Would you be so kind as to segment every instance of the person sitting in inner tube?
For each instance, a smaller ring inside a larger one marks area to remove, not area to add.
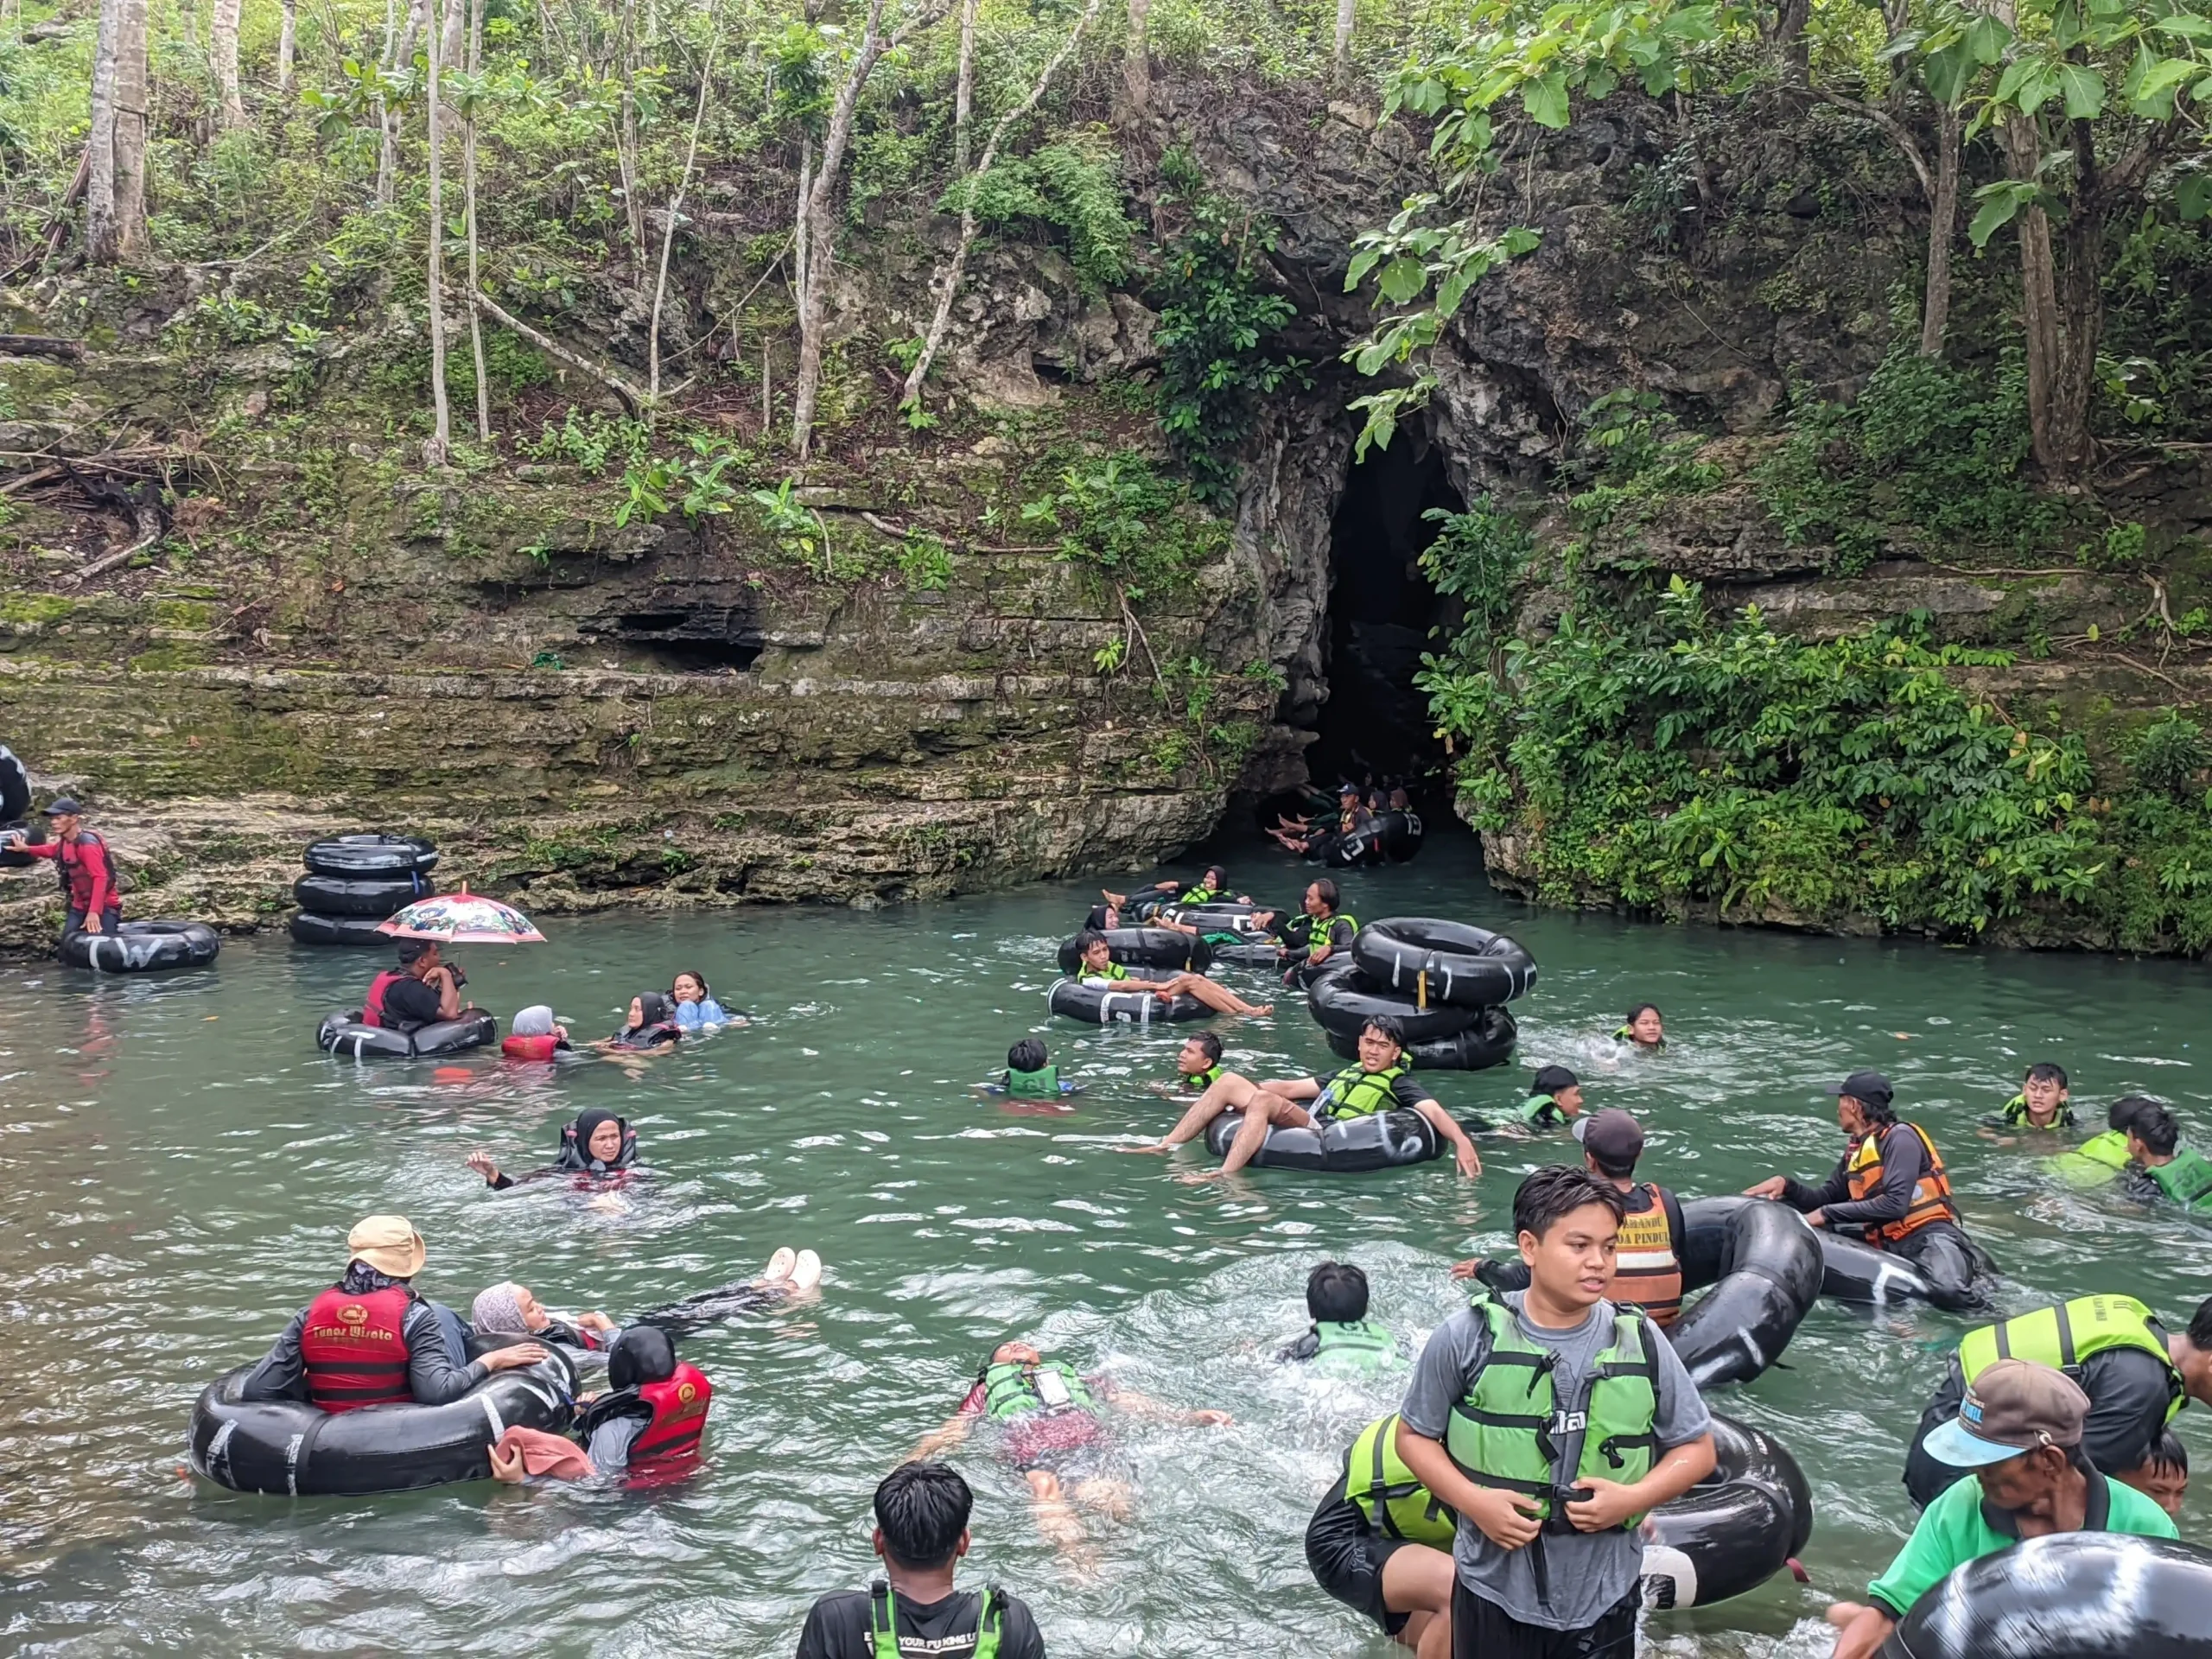
[[[1671,1325],[1681,1314],[1683,1290],[1680,1250],[1688,1233],[1678,1197],[1656,1183],[1635,1181],[1634,1171],[1646,1143],[1643,1130],[1632,1116],[1621,1109],[1605,1109],[1574,1122],[1573,1132],[1583,1145],[1586,1168],[1621,1192],[1624,1209],[1618,1237],[1613,1274],[1605,1293],[1610,1301],[1640,1307],[1662,1330]],[[1476,1257],[1455,1263],[1450,1275],[1457,1280],[1478,1279],[1498,1294],[1527,1287],[1526,1266],[1517,1262],[1500,1263]]]
[[[2133,1095],[2116,1099],[2107,1109],[2107,1128],[2070,1149],[2045,1158],[2045,1166],[2071,1186],[2085,1189],[2107,1185],[2125,1173],[2131,1160],[2128,1147],[2128,1130],[2138,1115],[2163,1103],[2149,1096]]]
[[[1174,1084],[1155,1083],[1150,1086],[1154,1092],[1170,1098],[1202,1095],[1224,1074],[1223,1060],[1224,1048],[1219,1038],[1211,1032],[1199,1032],[1184,1039],[1175,1058],[1177,1075]]]
[[[465,1009],[460,993],[467,977],[457,966],[443,963],[436,940],[401,939],[396,944],[397,969],[385,969],[374,976],[363,1000],[361,1024],[409,1033],[430,1024],[454,1020]]]
[[[54,860],[67,912],[63,933],[114,934],[121,923],[121,909],[113,863],[103,838],[82,826],[82,807],[74,798],[65,796],[57,798],[44,810],[54,830],[54,839],[38,845],[29,844],[22,830],[10,830],[6,838],[10,849],[30,856]]]
[[[2019,1357],[2061,1367],[2083,1389],[2089,1401],[2081,1450],[2094,1468],[2123,1479],[2145,1462],[2159,1434],[2191,1399],[2212,1405],[2212,1298],[2201,1304],[2184,1334],[2171,1336],[2146,1306],[2133,1297],[2114,1294],[2080,1297],[1969,1332],[1950,1358],[1944,1380],[1927,1402],[1904,1466],[1904,1481],[1915,1504],[1924,1508],[1960,1476],[1958,1470],[1931,1455],[1928,1444],[1955,1414],[1968,1387],[1999,1357]]]
[[[2179,1127],[2169,1107],[2156,1105],[2136,1115],[2127,1131],[2131,1167],[2126,1178],[2129,1196],[2148,1200],[2163,1199],[2178,1205],[2192,1217],[2212,1217],[2212,1160],[2179,1144]]]
[[[668,999],[659,992],[645,991],[632,998],[623,1026],[607,1038],[592,1044],[594,1048],[610,1052],[654,1052],[678,1043],[683,1032],[674,1018]]]
[[[1007,1054],[1007,1069],[993,1082],[983,1086],[988,1092],[1020,1099],[1055,1101],[1083,1092],[1083,1084],[1059,1078],[1057,1065],[1052,1063],[1046,1044],[1033,1035],[1012,1044]]]
[[[1716,1466],[1711,1417],[1680,1358],[1639,1313],[1606,1300],[1623,1201],[1612,1185],[1583,1169],[1549,1166],[1532,1172],[1515,1192],[1512,1224],[1531,1279],[1526,1293],[1478,1299],[1440,1325],[1427,1343],[1402,1406],[1395,1449],[1414,1478],[1458,1513],[1451,1651],[1457,1659],[1531,1655],[1630,1656],[1635,1649],[1644,1543],[1639,1523],[1649,1511],[1681,1496]]]
[[[604,1313],[591,1311],[564,1319],[544,1309],[526,1287],[510,1281],[486,1288],[474,1300],[470,1325],[478,1338],[530,1338],[585,1351],[604,1350],[620,1327]]]
[[[1174,902],[1182,906],[1246,900],[1230,892],[1224,867],[1208,865],[1195,882],[1186,887],[1179,880],[1171,879],[1155,883],[1147,892],[1174,895]],[[1129,905],[1130,896],[1101,889],[1105,902],[1117,909]],[[1171,925],[1163,922],[1151,925]]]
[[[1616,1039],[1649,1052],[1663,1050],[1666,1045],[1661,1011],[1656,1004],[1643,1001],[1632,1008],[1625,1023],[1612,1033]]]
[[[1455,1577],[1452,1552],[1459,1517],[1428,1492],[1399,1457],[1395,1446],[1400,1418],[1395,1412],[1366,1427],[1348,1448],[1343,1473],[1317,1507],[1306,1532],[1306,1556],[1315,1581],[1327,1593],[1374,1622],[1399,1644],[1419,1652],[1426,1632],[1437,1620],[1446,1622],[1443,1643],[1427,1643],[1433,1656],[1449,1652],[1448,1625]]]
[[[549,1062],[560,1054],[575,1052],[568,1028],[557,1021],[550,1005],[535,1005],[519,1010],[513,1017],[509,1034],[501,1041],[503,1057],[525,1062]]]
[[[1583,1089],[1575,1073],[1562,1065],[1547,1065],[1538,1070],[1532,1079],[1528,1096],[1518,1105],[1516,1116],[1509,1121],[1509,1129],[1517,1134],[1533,1134],[1569,1123],[1579,1117],[1583,1107]]]
[[[1077,935],[1077,944],[1081,961],[1077,977],[1081,983],[1116,989],[1154,994],[1165,1001],[1181,993],[1190,995],[1216,1012],[1262,1017],[1272,1013],[1272,1005],[1250,1005],[1224,987],[1200,974],[1179,972],[1163,981],[1140,977],[1111,959],[1111,946],[1102,935],[1087,931]]]
[[[2081,1452],[2088,1397],[2063,1372],[2024,1358],[1996,1360],[1967,1389],[1955,1417],[1940,1427],[1926,1443],[1930,1455],[1979,1478],[1958,1481],[1931,1503],[1889,1567],[1867,1586],[1871,1605],[1838,1602],[1826,1616],[1840,1632],[1831,1659],[1872,1659],[1917,1600],[1961,1565],[2028,1539],[2085,1529],[2177,1540],[2175,1522],[2152,1499],[2094,1469]]]
[[[1208,1087],[1167,1135],[1151,1146],[1120,1147],[1124,1152],[1165,1153],[1202,1135],[1214,1118],[1229,1110],[1243,1113],[1243,1121],[1219,1168],[1199,1175],[1201,1181],[1225,1178],[1244,1166],[1261,1147],[1269,1127],[1324,1128],[1332,1121],[1392,1109],[1416,1110],[1453,1149],[1459,1174],[1471,1180],[1481,1174],[1481,1160],[1465,1131],[1411,1073],[1405,1058],[1403,1033],[1395,1020],[1380,1015],[1366,1021],[1358,1039],[1359,1061],[1325,1079],[1319,1076],[1255,1084],[1236,1073],[1226,1071]]]
[[[586,1397],[575,1432],[590,1464],[588,1474],[646,1477],[679,1474],[696,1462],[714,1389],[705,1375],[677,1357],[672,1339],[659,1328],[639,1325],[623,1329],[607,1349],[607,1392]],[[503,1455],[496,1446],[491,1454],[492,1474],[504,1483],[520,1484],[526,1477],[524,1460],[518,1449]]]
[[[1085,1536],[1077,1508],[1092,1510],[1120,1521],[1128,1516],[1130,1493],[1127,1466],[1114,1450],[1103,1412],[1105,1408],[1193,1425],[1222,1426],[1232,1421],[1228,1413],[1214,1409],[1181,1410],[1116,1385],[1103,1375],[1084,1376],[1065,1360],[1049,1359],[1027,1342],[1008,1341],[993,1350],[955,1414],[917,1446],[909,1461],[930,1461],[962,1444],[977,1422],[985,1421],[1002,1433],[997,1450],[1027,1478],[1039,1531],[1064,1552],[1080,1552]]]
[[[715,999],[702,975],[687,971],[676,974],[668,996],[672,1014],[677,1026],[687,1033],[731,1025],[742,1026],[749,1022],[744,1014],[731,1014]]]
[[[1354,1264],[1325,1262],[1311,1270],[1305,1295],[1312,1324],[1307,1332],[1276,1353],[1278,1362],[1313,1363],[1322,1372],[1363,1376],[1403,1366],[1395,1337],[1385,1327],[1367,1319],[1370,1292],[1365,1273]]]
[[[1291,962],[1284,975],[1285,984],[1304,987],[1335,954],[1350,951],[1358,925],[1355,918],[1340,912],[1341,897],[1337,882],[1325,877],[1307,885],[1302,901],[1303,916],[1289,924],[1289,929],[1302,935],[1304,955]],[[1275,912],[1255,912],[1253,919],[1255,930],[1270,931],[1278,919]],[[1287,962],[1295,952],[1287,945],[1281,954]]]
[[[2045,1132],[2074,1128],[2077,1120],[2071,1108],[2067,1074],[2062,1067],[2048,1061],[2031,1065],[2025,1071],[2021,1090],[2006,1103],[1999,1113],[1983,1118],[1983,1126],[1991,1130]]]
[[[517,1178],[503,1174],[486,1149],[473,1150],[467,1160],[470,1168],[483,1176],[488,1187],[503,1191],[531,1182],[562,1175],[612,1176],[628,1170],[636,1163],[639,1154],[636,1135],[621,1117],[603,1109],[593,1108],[584,1109],[561,1130],[561,1142],[556,1162]]]
[[[2177,1522],[2183,1507],[2189,1483],[2190,1465],[2186,1446],[2171,1428],[2162,1430],[2150,1453],[2141,1464],[2116,1478],[2148,1497]]]
[[[1912,1261],[1933,1283],[1963,1289],[1974,1274],[1971,1249],[1940,1156],[1923,1128],[1893,1116],[1891,1084],[1881,1072],[1861,1069],[1828,1091],[1837,1096],[1837,1120],[1849,1141],[1846,1153],[1827,1180],[1817,1187],[1777,1174],[1745,1189],[1746,1195],[1782,1201],[1803,1212],[1810,1226],[1860,1231],[1867,1243]],[[1947,1260],[1931,1263],[1930,1252]]]
[[[868,1590],[825,1595],[810,1608],[798,1639],[795,1659],[874,1659],[882,1655],[943,1656],[943,1659],[1045,1659],[1046,1647],[1032,1613],[1021,1601],[988,1584],[980,1593],[957,1590],[957,1565],[969,1551],[973,1496],[964,1478],[944,1464],[909,1462],[891,1471],[875,1488],[874,1548],[886,1571]]]
[[[548,1357],[543,1346],[527,1342],[472,1361],[467,1357],[464,1329],[457,1313],[421,1297],[410,1286],[428,1258],[424,1242],[404,1217],[371,1216],[356,1224],[348,1236],[349,1262],[340,1280],[296,1315],[260,1365],[244,1381],[239,1396],[246,1401],[301,1400],[330,1414],[391,1403],[445,1404],[460,1398],[494,1373],[531,1366]]]

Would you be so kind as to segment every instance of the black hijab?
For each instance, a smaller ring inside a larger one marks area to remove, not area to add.
[[[601,1173],[625,1167],[635,1160],[637,1151],[635,1136],[620,1116],[603,1109],[591,1108],[581,1111],[575,1121],[563,1128],[560,1166]],[[616,1157],[611,1160],[596,1160],[589,1151],[590,1140],[601,1125],[611,1122],[617,1125],[622,1139]]]
[[[634,1325],[623,1329],[608,1351],[607,1378],[610,1388],[615,1390],[634,1389],[644,1383],[665,1379],[672,1375],[677,1363],[672,1340],[664,1332],[652,1325]]]

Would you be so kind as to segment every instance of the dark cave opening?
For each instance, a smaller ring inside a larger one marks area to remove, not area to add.
[[[1403,781],[1419,795],[1432,779],[1439,782],[1447,757],[1433,730],[1426,697],[1413,684],[1433,626],[1452,621],[1446,605],[1420,568],[1420,556],[1434,541],[1440,527],[1423,515],[1433,510],[1460,512],[1465,505],[1450,481],[1441,452],[1416,431],[1402,431],[1389,448],[1375,450],[1351,467],[1332,524],[1331,589],[1323,663],[1329,694],[1319,714],[1316,739],[1308,752],[1308,772],[1315,785],[1329,787],[1344,779]]]

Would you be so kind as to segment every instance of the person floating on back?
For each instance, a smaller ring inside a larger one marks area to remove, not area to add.
[[[916,1461],[904,1464],[884,1478],[875,1490],[874,1547],[886,1570],[867,1592],[837,1592],[817,1600],[809,1612],[796,1649],[796,1659],[896,1659],[908,1654],[935,1659],[1044,1659],[1046,1646],[1030,1611],[1021,1600],[989,1584],[979,1593],[956,1587],[956,1567],[969,1550],[973,1495],[962,1476],[944,1464]]]
[[[1278,1361],[1312,1363],[1318,1370],[1351,1376],[1368,1376],[1403,1364],[1395,1336],[1385,1327],[1367,1319],[1370,1291],[1364,1271],[1351,1264],[1331,1262],[1320,1263],[1310,1273],[1305,1294],[1312,1325],[1308,1332],[1277,1353]]]

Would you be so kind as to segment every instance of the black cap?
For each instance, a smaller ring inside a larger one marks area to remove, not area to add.
[[[1888,1078],[1882,1073],[1871,1070],[1859,1070],[1850,1074],[1839,1084],[1829,1087],[1823,1091],[1831,1096],[1847,1096],[1868,1103],[1886,1106],[1893,1101],[1893,1090]]]
[[[73,798],[65,796],[57,798],[44,810],[45,816],[80,815],[82,810],[80,804]]]
[[[1338,792],[1341,795],[1349,794],[1356,796],[1360,793],[1359,785],[1348,781],[1341,785]]]
[[[410,965],[435,947],[436,941],[419,938],[402,938],[397,944],[397,956],[401,965]]]
[[[1591,1116],[1576,1119],[1572,1131],[1591,1157],[1604,1169],[1624,1173],[1633,1168],[1646,1143],[1643,1130],[1631,1115],[1619,1108],[1606,1108]]]
[[[1564,1089],[1579,1086],[1579,1077],[1569,1069],[1558,1065],[1547,1065],[1538,1071],[1532,1080],[1531,1094],[1555,1096]]]

